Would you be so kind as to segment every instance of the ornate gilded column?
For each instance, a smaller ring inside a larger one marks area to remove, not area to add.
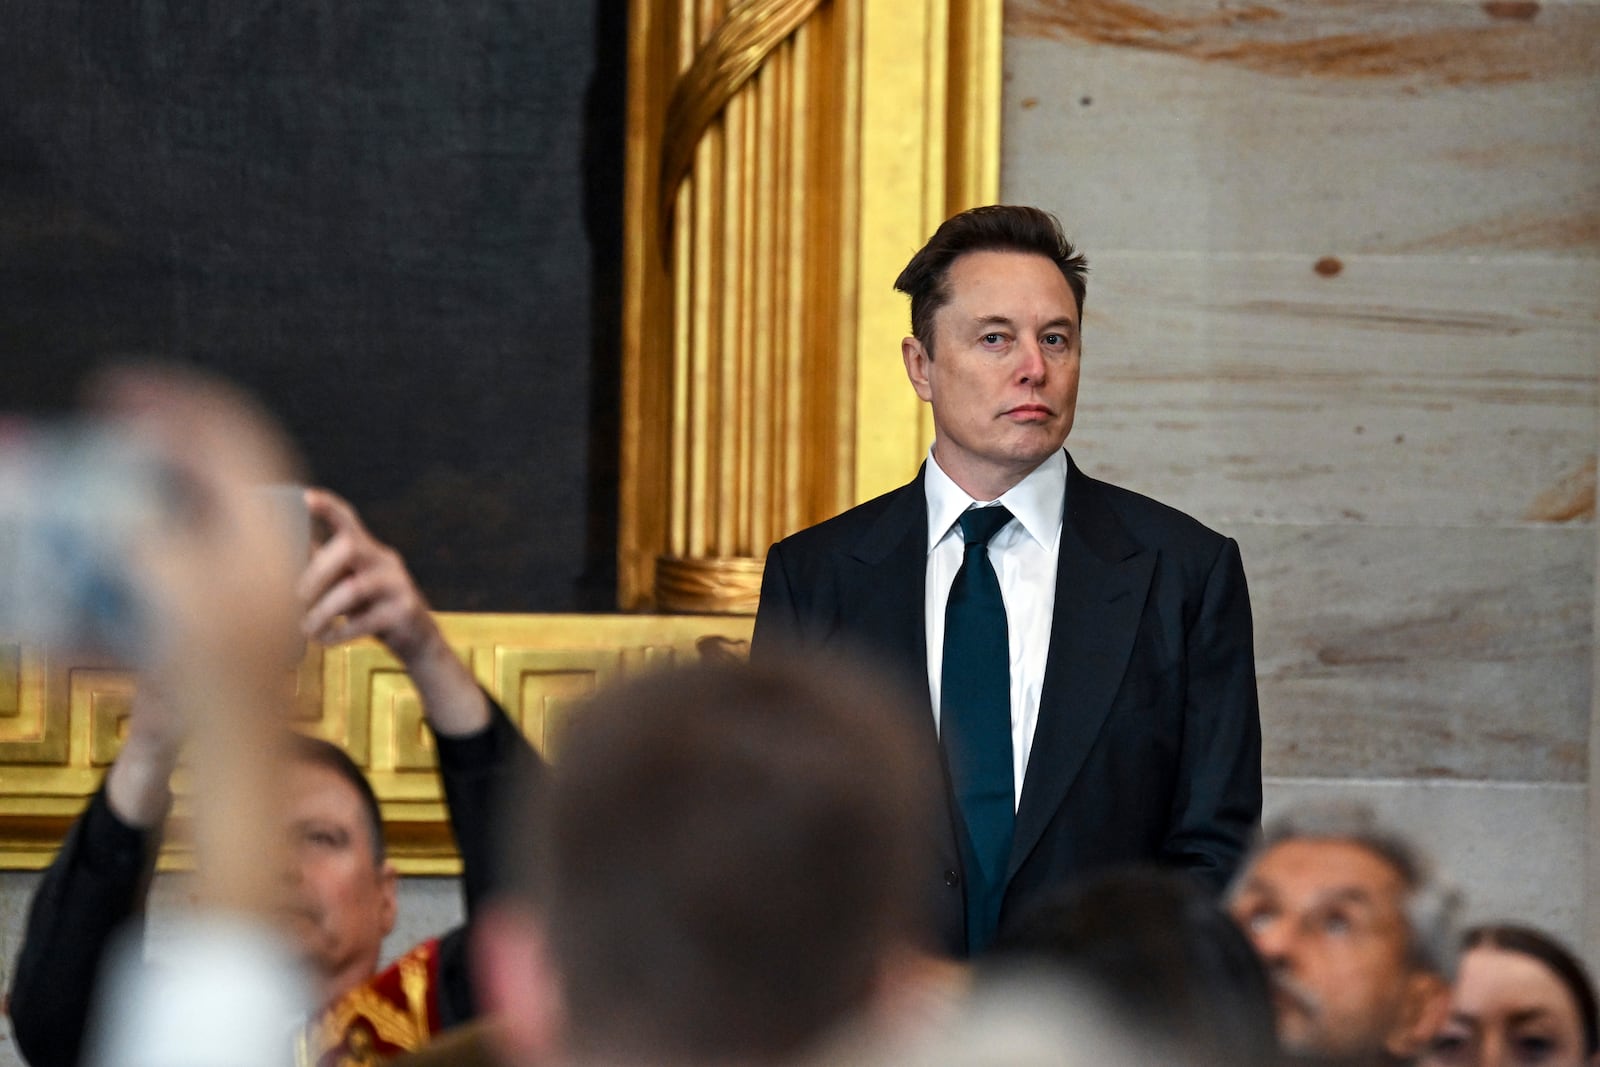
[[[451,644],[536,744],[554,744],[575,701],[613,678],[742,648],[755,604],[762,556],[771,541],[907,479],[920,460],[931,430],[902,373],[897,343],[907,328],[907,308],[890,286],[900,267],[945,215],[997,195],[1001,0],[631,0],[624,332],[624,423],[619,584],[622,607],[714,612],[722,616],[440,616]],[[118,750],[129,707],[133,676],[116,665],[51,656],[0,637],[0,867],[43,867]],[[297,684],[298,726],[342,744],[367,771],[384,805],[391,853],[408,873],[454,870],[453,852],[416,697],[393,660],[371,639],[306,656]]]
[[[907,329],[904,299],[890,289],[898,269],[938,222],[957,209],[994,199],[998,187],[1001,3],[990,0],[632,0],[626,203],[623,418],[619,596],[623,609],[747,613],[755,608],[764,551],[772,541],[908,478],[922,455],[930,430],[901,369],[898,342]]]

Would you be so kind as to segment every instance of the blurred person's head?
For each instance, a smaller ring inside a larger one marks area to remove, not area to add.
[[[480,989],[505,1026],[514,1061],[561,1055],[582,1063],[779,1063],[800,1055],[867,1012],[886,983],[886,968],[916,931],[936,794],[931,742],[914,728],[916,713],[884,682],[831,663],[797,666],[726,664],[659,674],[604,691],[571,718],[546,777],[510,814],[508,894],[478,928]]]
[[[987,971],[955,1013],[901,1043],[887,1046],[875,1057],[835,1061],[842,1067],[1125,1067],[1234,1067],[1231,1063],[1204,1059],[1188,1050],[1175,1049],[1160,1036],[1132,1027],[1099,988],[1060,968],[1023,966]]]
[[[294,583],[305,561],[309,523],[300,492],[288,487],[299,480],[292,449],[270,416],[232,386],[184,367],[133,365],[108,369],[95,388],[115,422],[160,457],[173,519],[140,555],[154,632],[146,682],[160,688],[160,701],[187,715],[191,744],[231,747],[263,739],[230,727],[231,714],[197,715],[190,704],[203,703],[215,684],[216,664],[228,664],[228,683],[241,693],[283,695],[292,665],[303,655]],[[256,809],[252,829],[284,830],[287,847],[252,857],[264,872],[283,867],[281,884],[263,878],[262,907],[273,907],[326,1001],[372,977],[396,914],[396,876],[385,860],[381,812],[371,787],[357,765],[336,745],[304,735],[291,736],[270,816]],[[207,779],[214,763],[202,760],[190,769],[198,796],[221,790],[225,783]],[[254,836],[242,829],[217,831],[231,838]],[[267,752],[248,749],[265,766]],[[196,847],[204,867],[204,840]]]
[[[1553,938],[1523,925],[1478,926],[1466,933],[1452,994],[1449,1016],[1420,1062],[1428,1067],[1597,1067],[1600,1063],[1600,1034],[1594,985],[1578,958]]]
[[[386,858],[381,811],[371,785],[354,762],[338,745],[297,734],[290,749],[284,792],[290,847],[283,920],[306,965],[317,979],[323,999],[332,999],[376,972],[383,941],[394,925],[397,912],[397,875]]]
[[[1278,1051],[1267,976],[1249,941],[1211,894],[1182,874],[1154,869],[1129,869],[1099,876],[1046,897],[1003,930],[990,961],[1001,968],[1029,962],[1060,968],[1079,985],[1096,992],[1129,1030],[1197,1062],[1243,1066],[1273,1063]]]
[[[1459,894],[1441,880],[1424,854],[1403,837],[1381,826],[1365,807],[1337,805],[1300,810],[1270,825],[1242,868],[1231,892],[1230,908],[1265,962],[1272,982],[1280,1042],[1291,1052],[1314,1059],[1413,1058],[1441,1023],[1447,1003]]]

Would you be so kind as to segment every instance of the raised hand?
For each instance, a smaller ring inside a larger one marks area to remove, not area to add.
[[[330,535],[313,553],[296,589],[306,607],[301,626],[303,634],[330,646],[366,636],[376,637],[402,662],[422,698],[425,713],[433,729],[448,735],[469,734],[486,727],[490,720],[486,699],[468,670],[447,643],[399,553],[372,536],[349,503],[326,489],[307,489],[306,501],[309,514],[326,525]]]

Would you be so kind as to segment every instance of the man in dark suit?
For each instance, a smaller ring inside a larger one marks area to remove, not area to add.
[[[773,545],[767,560],[752,650],[758,660],[776,647],[851,645],[902,671],[929,699],[917,714],[938,733],[948,784],[949,829],[935,891],[939,941],[955,955],[980,953],[1000,923],[1048,888],[1096,868],[1147,861],[1191,870],[1219,892],[1232,875],[1260,813],[1260,737],[1248,593],[1236,543],[1167,506],[1084,475],[1064,450],[1077,402],[1086,266],[1047,212],[998,205],[964,212],[943,224],[895,282],[911,299],[912,334],[901,345],[911,385],[932,408],[936,436],[928,460],[912,483]]]

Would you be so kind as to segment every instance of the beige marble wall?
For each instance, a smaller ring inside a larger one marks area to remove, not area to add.
[[[1256,609],[1269,810],[1305,797],[1357,794],[1429,840],[1473,893],[1475,916],[1517,915],[1545,923],[1600,958],[1600,852],[1592,787],[1600,739],[1593,708],[1596,531],[1597,363],[1600,348],[1600,2],[1468,2],[1464,0],[1151,0],[1009,0],[1007,20],[1002,196],[1054,209],[1091,258],[1082,395],[1071,448],[1087,470],[1169,501],[1240,538]]]

